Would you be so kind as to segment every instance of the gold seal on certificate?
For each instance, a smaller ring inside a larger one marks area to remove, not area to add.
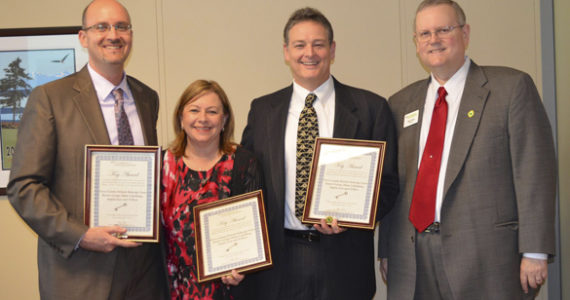
[[[158,204],[160,169],[160,158],[161,148],[157,146],[132,146],[86,145],[85,152],[85,205],[84,216],[85,224],[90,227],[108,226],[117,225],[127,229],[126,235],[119,237],[140,242],[158,242],[159,236],[159,208]]]
[[[197,262],[198,281],[202,282],[218,278],[228,274],[234,269],[241,273],[267,268],[272,265],[272,260],[269,243],[262,193],[259,189],[257,191],[200,205],[194,207],[195,234]]]
[[[337,218],[339,226],[367,229],[374,229],[379,197],[380,184],[386,143],[381,141],[354,140],[330,138],[316,138],[315,147],[309,180],[305,205],[302,219],[303,223],[317,224],[324,218],[328,223],[332,223],[332,218]]]

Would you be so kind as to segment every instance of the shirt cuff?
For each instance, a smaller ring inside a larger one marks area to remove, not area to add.
[[[548,255],[544,253],[523,253],[523,257],[529,258],[542,260],[546,260],[548,259]]]
[[[78,250],[80,246],[80,244],[83,239],[85,235],[84,233],[76,244],[74,248],[74,251]]]

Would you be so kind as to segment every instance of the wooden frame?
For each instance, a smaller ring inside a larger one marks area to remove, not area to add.
[[[202,282],[212,280],[230,274],[233,269],[241,273],[247,273],[270,267],[272,263],[272,259],[269,242],[262,191],[253,192],[196,206],[194,208],[195,242],[196,250],[198,281]]]
[[[159,201],[161,165],[161,148],[157,146],[129,146],[85,145],[85,178],[84,201],[84,219],[87,226],[92,227],[118,225],[127,228],[127,234],[120,238],[141,242],[159,242]]]
[[[378,204],[381,179],[386,143],[382,141],[375,141],[329,138],[316,138],[315,147],[302,219],[302,223],[319,224],[321,219],[326,219],[327,223],[331,223],[333,218],[337,218],[339,226],[374,230]]]

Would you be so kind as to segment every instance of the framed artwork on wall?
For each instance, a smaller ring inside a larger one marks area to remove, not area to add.
[[[0,160],[0,195],[5,195],[12,163],[12,157],[16,151],[16,143],[18,126],[31,91],[35,87],[69,75],[77,71],[87,63],[88,59],[87,51],[81,47],[77,35],[81,27],[75,26],[71,27],[20,28],[10,29],[0,29]]]

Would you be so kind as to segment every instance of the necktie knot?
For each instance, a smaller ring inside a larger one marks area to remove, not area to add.
[[[113,96],[115,99],[115,103],[119,105],[122,105],[124,99],[123,96],[123,90],[120,88],[118,88],[112,91]]]
[[[310,108],[312,107],[314,102],[316,99],[316,95],[312,93],[308,94],[305,100],[305,107]]]
[[[436,102],[437,107],[438,106],[441,105],[442,102],[444,102],[447,95],[448,94],[445,88],[442,86],[443,87],[439,87],[437,93],[438,91],[438,98]]]

